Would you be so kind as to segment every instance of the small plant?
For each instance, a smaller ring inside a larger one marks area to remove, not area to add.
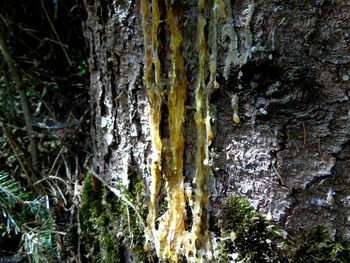
[[[119,184],[118,189],[120,196],[117,196],[96,178],[92,173],[88,173],[84,181],[82,193],[82,204],[80,214],[83,233],[84,248],[90,260],[94,262],[110,262],[112,263],[123,262],[120,254],[122,248],[127,247],[133,254],[135,262],[145,262],[146,255],[143,249],[144,237],[144,233],[143,222],[140,222],[140,214],[134,210],[135,204],[142,212],[144,207],[142,197],[140,194],[142,189],[138,183],[133,184],[133,189],[128,190]]]
[[[323,226],[319,226],[314,229],[310,231],[300,230],[292,239],[288,247],[288,257],[290,260],[290,262],[297,263],[315,262],[322,263],[345,263],[350,262],[350,243],[347,241],[340,238],[331,239],[330,230]]]
[[[219,254],[219,262],[242,262],[246,263],[275,262],[306,263],[345,263],[350,262],[350,242],[340,238],[331,238],[329,229],[323,226],[319,226],[314,229],[308,230],[299,230],[293,235],[283,237],[281,228],[273,225],[261,214],[254,209],[244,197],[236,196],[234,197],[229,197],[223,209],[224,217],[224,223],[222,226],[222,234],[224,237],[217,244],[218,249],[223,253]]]
[[[14,211],[18,203],[23,203],[23,199],[27,197],[21,190],[20,186],[16,181],[5,174],[0,174],[0,204],[2,219],[3,223],[0,226],[2,237],[6,234],[9,235],[13,232],[16,236],[20,231],[20,227],[14,217]]]
[[[270,224],[264,216],[256,211],[244,197],[237,196],[228,198],[227,202],[223,210],[224,214],[224,223],[222,227],[223,235],[230,237],[224,241],[224,249],[226,253],[234,254],[233,258],[245,262],[278,262],[277,260],[279,256],[274,240],[282,236],[278,228]]]
[[[57,252],[53,236],[55,233],[55,224],[50,212],[50,208],[47,196],[40,196],[30,201],[30,194],[23,191],[18,182],[5,174],[0,174],[0,208],[1,212],[0,221],[0,232],[2,236],[14,237],[19,236],[21,237],[21,241],[19,245],[28,255],[34,263],[38,262],[46,262],[57,257]]]

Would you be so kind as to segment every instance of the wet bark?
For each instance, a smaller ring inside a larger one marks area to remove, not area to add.
[[[256,1],[251,23],[253,42],[251,59],[241,67],[232,65],[228,79],[224,79],[224,69],[228,46],[224,39],[219,45],[218,60],[218,81],[221,87],[214,92],[211,103],[217,108],[217,133],[211,148],[213,163],[213,173],[209,182],[211,194],[210,222],[220,222],[221,207],[228,195],[244,195],[262,213],[271,213],[272,219],[289,231],[323,224],[331,228],[335,234],[350,239],[349,225],[350,189],[349,169],[350,155],[349,139],[350,41],[348,33],[350,25],[350,4],[346,1],[301,1]],[[93,164],[95,171],[112,185],[119,180],[126,186],[137,176],[144,177],[146,198],[149,193],[151,144],[149,139],[148,104],[143,81],[143,39],[139,1],[101,1],[85,0],[87,19],[85,23],[85,34],[90,50],[89,66],[91,91]],[[184,127],[186,145],[184,174],[186,181],[191,183],[195,173],[196,129],[194,118],[194,91],[197,78],[198,52],[196,34],[196,1],[175,1],[183,32],[183,47],[189,88],[186,101],[187,109]],[[238,51],[245,52],[242,42],[247,8],[251,1],[241,0],[232,2],[233,27],[238,37]],[[233,93],[239,97],[238,113],[241,120],[239,124],[233,121],[230,97]],[[165,143],[169,133],[166,108],[162,114],[162,133]],[[170,65],[167,60],[168,50],[162,49],[164,74]],[[165,34],[165,25],[159,33],[165,44],[169,40]]]

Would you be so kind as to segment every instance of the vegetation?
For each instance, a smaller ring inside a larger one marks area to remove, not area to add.
[[[0,206],[2,217],[0,217],[0,234],[7,240],[12,237],[17,237],[21,239],[21,246],[28,254],[31,258],[33,262],[44,262],[48,260],[51,262],[58,256],[58,251],[54,241],[54,237],[57,232],[55,230],[55,222],[50,210],[50,206],[48,200],[48,196],[37,196],[36,198],[30,197],[30,194],[25,191],[20,186],[15,180],[4,174],[0,174]],[[9,254],[5,254],[2,256],[9,256]],[[21,249],[18,246],[14,249]],[[0,242],[2,246],[6,245]]]
[[[269,223],[266,217],[256,211],[244,197],[236,196],[238,197],[229,197],[223,210],[224,216],[224,222],[222,229],[223,235],[229,237],[229,238],[223,241],[224,243],[223,248],[226,260],[230,257],[235,259],[242,260],[245,262],[275,262],[279,257],[275,239],[282,237],[282,232],[275,226]]]
[[[289,242],[287,254],[290,262],[300,263],[303,262],[315,262],[330,263],[334,262],[341,263],[350,262],[350,245],[349,241],[337,237],[332,240],[330,230],[323,226],[319,226],[314,229],[310,231],[299,231],[295,237]]]
[[[109,263],[123,262],[128,255],[123,255],[123,246],[131,251],[134,258],[134,262],[145,262],[146,256],[144,249],[144,230],[143,223],[133,209],[129,204],[134,204],[140,211],[144,211],[143,215],[145,218],[145,206],[141,197],[141,189],[136,181],[136,187],[129,191],[120,187],[122,197],[119,198],[104,186],[92,173],[88,173],[84,181],[82,193],[81,221],[84,234],[83,240],[85,253],[92,262],[111,262]],[[127,203],[122,200],[128,200]]]
[[[32,262],[54,262],[58,255],[61,259],[78,258],[80,254],[78,250],[78,238],[69,240],[68,233],[76,227],[79,203],[78,192],[82,168],[88,148],[80,146],[86,137],[87,85],[87,67],[81,23],[84,14],[81,1],[23,1],[11,1],[5,0],[0,3],[0,173],[0,229],[4,235],[0,243],[0,260],[11,255],[21,257],[19,251]]]
[[[340,238],[336,238],[332,239],[329,230],[323,226],[319,226],[311,230],[298,230],[295,234],[288,236],[281,228],[270,223],[265,216],[259,213],[249,204],[248,200],[240,196],[229,197],[223,210],[224,214],[224,223],[222,227],[222,235],[229,238],[223,238],[218,247],[219,262],[230,262],[234,260],[241,262],[255,263],[260,262],[285,262],[298,263],[313,262],[317,263],[336,262],[340,262],[345,263],[350,261],[350,242]]]

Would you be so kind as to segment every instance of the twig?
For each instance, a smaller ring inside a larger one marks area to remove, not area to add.
[[[27,224],[29,223],[25,223],[21,225],[28,230],[32,231],[32,232],[40,234],[45,233],[51,233],[55,234],[66,235],[66,233],[64,232],[52,230],[48,231],[44,231],[40,230],[30,227]]]
[[[69,190],[70,188],[70,187],[68,183],[63,179],[57,176],[49,176],[47,177],[42,179],[36,182],[35,185],[40,183],[46,180],[51,179],[55,179],[60,181],[64,183]]]
[[[78,239],[78,245],[77,249],[78,263],[81,263],[82,261],[80,250],[81,250],[81,237],[82,233],[80,221],[80,211],[78,208],[77,213],[77,223],[78,231],[77,229]]]
[[[276,168],[274,164],[274,163],[271,162],[273,170],[274,170],[282,185],[285,186],[285,183],[282,177]]]
[[[13,139],[11,135],[8,131],[7,129],[1,121],[0,124],[5,136],[7,139],[17,160],[26,176],[29,184],[31,184],[30,173],[27,169],[25,163],[28,163],[24,160],[22,160],[18,151],[19,147],[15,141]]]
[[[56,30],[48,14],[45,6],[43,0],[41,0],[41,4],[44,11],[46,17],[56,37],[58,42],[62,49],[66,57],[69,64],[72,65],[72,63],[66,50]]]
[[[69,166],[69,164],[65,158],[64,159],[64,155],[62,155],[63,162],[65,167],[66,172],[66,176],[69,182],[70,180],[70,183],[72,179],[72,175],[71,170]]]
[[[25,156],[25,155],[21,154],[21,151],[23,154],[23,151],[19,145],[17,144],[12,135],[7,129],[2,121],[0,119],[0,126],[3,130],[4,134],[7,139],[14,154],[18,162],[24,173],[29,185],[38,193],[42,193],[43,194],[46,192],[43,186],[36,186],[35,183],[39,180],[31,169],[31,167],[28,161]]]
[[[26,126],[29,131],[33,131],[32,120],[32,116],[30,108],[28,99],[26,95],[22,80],[14,63],[13,62],[4,40],[3,33],[2,35],[3,29],[0,24],[0,50],[9,69],[9,71],[12,76],[16,89],[20,96],[21,105],[25,119]],[[28,131],[27,135],[29,140],[30,146],[30,152],[32,160],[32,164],[34,171],[38,171],[38,157],[36,145],[35,140],[32,133]]]
[[[114,194],[119,198],[120,198],[122,202],[123,202],[131,208],[133,209],[136,215],[139,219],[141,225],[145,228],[145,225],[142,217],[139,213],[134,205],[126,198],[125,197],[119,189],[112,187],[103,179],[99,176],[93,171],[91,169],[92,174],[100,181],[101,181],[104,186],[106,187]]]
[[[307,143],[307,134],[305,124],[303,120],[302,123],[303,128],[304,140],[304,145],[308,144]]]
[[[3,123],[1,124],[12,128],[14,128],[28,133],[32,133],[34,135],[38,135],[38,136],[42,135],[42,133],[34,131],[29,131],[28,129],[19,127],[15,125],[12,125],[7,123]]]
[[[1,70],[5,73],[3,74],[4,78],[6,87],[6,93],[9,99],[8,98],[9,110],[9,115],[13,120],[16,115],[15,108],[15,106],[14,101],[10,98],[13,98],[14,94],[13,95],[13,90],[10,84],[10,80],[8,78],[8,74],[6,74],[6,72],[3,68],[4,63],[1,66]]]
[[[74,180],[78,180],[79,174],[79,163],[78,156],[75,156],[75,167]],[[73,179],[72,177],[71,180]]]
[[[65,148],[65,146],[63,146],[57,155],[54,161],[52,166],[51,167],[50,172],[49,170],[49,175],[51,175],[53,171],[54,167],[55,167],[59,157],[62,153]]]

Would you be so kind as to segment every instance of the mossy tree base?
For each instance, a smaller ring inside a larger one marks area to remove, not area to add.
[[[147,262],[147,257],[144,248],[144,229],[140,223],[138,217],[132,209],[119,198],[109,191],[109,189],[105,186],[93,175],[90,173],[85,177],[82,193],[82,204],[80,212],[80,217],[83,234],[83,253],[87,258],[93,262],[101,262],[112,263],[125,262],[126,257],[132,257],[133,262]],[[132,202],[136,202],[141,211],[145,207],[140,198],[140,188],[135,187],[131,192],[125,190],[123,193]]]

